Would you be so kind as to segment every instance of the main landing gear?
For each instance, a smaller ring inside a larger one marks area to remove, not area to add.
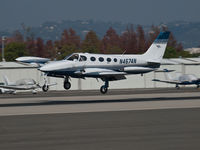
[[[71,83],[69,81],[69,77],[65,77],[63,87],[67,90],[71,88]]]
[[[43,92],[47,92],[49,89],[49,87],[47,83],[47,75],[45,73],[44,78],[44,85],[42,87]]]
[[[100,91],[102,94],[106,94],[108,90],[109,85],[109,81],[105,81],[105,85],[101,86]]]

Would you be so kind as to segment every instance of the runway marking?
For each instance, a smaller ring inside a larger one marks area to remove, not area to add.
[[[150,94],[144,94],[122,95],[112,95],[92,96],[88,96],[80,97],[82,96],[62,97],[42,97],[19,99],[13,99],[15,98],[2,100],[0,102],[0,116],[19,115],[45,114],[68,113],[96,112],[111,111],[141,110],[162,109],[185,108],[200,108],[200,93],[196,92],[194,93],[183,93],[179,94],[175,93]]]

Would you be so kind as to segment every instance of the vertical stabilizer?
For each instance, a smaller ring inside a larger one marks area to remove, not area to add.
[[[151,62],[161,62],[162,59],[165,52],[166,48],[170,33],[169,31],[164,31],[166,32],[161,32],[156,39],[149,48],[143,55],[145,58],[146,59]]]

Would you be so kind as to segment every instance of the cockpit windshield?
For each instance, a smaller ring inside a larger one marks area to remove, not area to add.
[[[73,60],[78,60],[79,59],[79,55],[77,54],[73,54],[64,58],[66,59],[64,60],[75,61]]]

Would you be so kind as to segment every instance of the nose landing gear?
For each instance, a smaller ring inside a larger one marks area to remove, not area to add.
[[[47,92],[49,88],[48,84],[47,83],[47,75],[45,73],[44,78],[44,85],[42,87],[43,92]]]
[[[100,91],[102,94],[106,94],[108,90],[109,84],[109,82],[107,81],[105,81],[105,85],[101,86]]]

